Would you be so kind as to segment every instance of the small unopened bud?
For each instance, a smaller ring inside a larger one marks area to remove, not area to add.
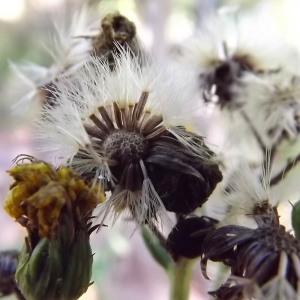
[[[72,224],[69,224],[68,218],[63,218],[60,223],[60,227],[53,238],[49,239],[42,237],[35,246],[31,240],[27,239],[22,251],[16,274],[16,280],[20,289],[27,300],[73,300],[77,299],[86,292],[91,283],[92,268],[93,258],[89,240],[89,233],[84,223],[78,224],[79,228],[75,229]]]

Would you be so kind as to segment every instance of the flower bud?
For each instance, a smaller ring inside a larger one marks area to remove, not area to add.
[[[92,221],[91,212],[97,204],[103,201],[104,197],[95,183],[92,188],[75,173],[67,168],[56,170],[49,164],[42,162],[34,162],[29,164],[19,165],[9,171],[15,180],[5,203],[5,210],[29,231],[20,255],[15,278],[20,290],[27,300],[76,300],[89,288],[92,272],[92,252],[89,241],[89,234],[99,226],[91,227]]]

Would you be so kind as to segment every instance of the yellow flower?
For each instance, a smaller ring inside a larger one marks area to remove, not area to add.
[[[4,207],[7,213],[22,224],[25,218],[31,226],[38,229],[40,235],[49,238],[53,230],[57,224],[62,211],[68,206],[72,207],[73,217],[77,220],[91,211],[100,203],[104,201],[104,195],[97,185],[90,186],[86,183],[75,173],[69,169],[64,167],[56,171],[51,165],[44,162],[33,163],[19,165],[10,170],[9,173],[16,181],[10,187],[11,190],[5,202]]]

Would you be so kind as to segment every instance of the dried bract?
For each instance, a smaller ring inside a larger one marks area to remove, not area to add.
[[[258,229],[251,229],[246,227],[231,225],[222,227],[209,234],[206,239],[203,246],[204,256],[202,260],[202,266],[206,277],[206,266],[207,260],[220,261],[231,267],[231,275],[247,279],[254,283],[258,286],[263,299],[291,299],[296,300],[300,292],[298,283],[300,278],[300,242],[295,237],[285,230],[283,226],[279,224],[279,218],[275,215],[270,216],[260,216],[256,217],[258,224]],[[228,298],[219,298],[222,299],[245,299],[244,289],[249,293],[249,285],[244,286],[237,281],[234,285],[223,285],[220,289],[219,293],[223,295],[228,294]],[[250,295],[246,299],[251,299],[256,295]]]

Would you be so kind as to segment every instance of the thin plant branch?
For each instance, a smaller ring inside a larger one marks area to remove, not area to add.
[[[167,249],[166,245],[167,241],[165,237],[158,228],[152,221],[150,225],[149,223],[149,227],[154,235],[155,235],[158,240],[163,248],[166,249]]]
[[[173,274],[172,275],[171,296],[170,300],[187,300],[189,299],[190,287],[192,279],[193,272],[194,266],[197,260],[198,259],[189,259],[182,257],[176,262],[176,263]]]
[[[278,183],[283,179],[285,178],[289,171],[291,171],[298,162],[300,162],[300,154],[294,159],[289,161],[282,171],[279,173],[274,177],[270,180],[270,186],[276,185]]]
[[[262,139],[260,135],[252,123],[250,119],[247,115],[245,111],[243,111],[242,109],[241,114],[248,125],[251,131],[256,139],[258,144],[260,148],[263,153],[263,166],[267,166],[268,165],[271,170],[272,168],[272,167],[274,159],[276,152],[277,145],[275,145],[269,150],[266,146]]]

